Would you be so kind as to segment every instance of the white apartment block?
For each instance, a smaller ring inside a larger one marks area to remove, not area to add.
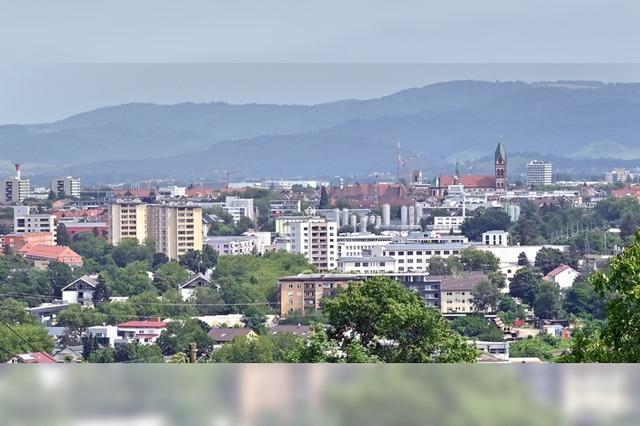
[[[384,274],[397,272],[396,260],[392,257],[386,256],[360,256],[358,257],[340,257],[337,262],[339,270],[344,273],[365,274]]]
[[[275,218],[275,232],[280,235],[284,236],[290,234],[291,228],[294,224],[299,223],[308,222],[311,216],[283,216]]]
[[[452,230],[455,232],[459,232],[461,226],[464,222],[466,218],[463,216],[435,216],[434,219],[433,230],[440,231],[448,231]]]
[[[293,215],[301,213],[301,200],[274,200],[270,202],[269,209],[269,217],[275,217],[285,215]]]
[[[54,234],[54,242],[56,237],[56,228],[57,228],[55,215],[45,214],[30,214],[30,206],[16,206],[13,208],[14,212],[14,233],[19,234],[46,232]]]
[[[18,177],[12,177],[14,178],[9,178],[2,181],[2,197],[0,198],[0,202],[7,204],[19,204],[29,197],[30,193],[30,184],[28,179],[22,179]]]
[[[291,252],[302,254],[321,271],[334,270],[337,266],[337,222],[333,221],[328,221],[324,218],[314,217],[310,217],[305,219],[307,221],[291,223],[289,227],[289,233],[287,236],[291,238]]]
[[[395,243],[382,247],[382,255],[386,257],[390,257],[395,259],[397,272],[423,272],[428,271],[429,261],[434,257],[439,257],[445,259],[454,256],[460,256],[462,250],[470,246],[463,244],[421,244],[399,243]]]
[[[205,244],[212,247],[220,255],[249,255],[253,253],[260,254],[258,251],[258,245],[259,241],[256,237],[244,236],[214,236],[205,238]]]
[[[70,176],[64,176],[51,179],[50,190],[54,193],[59,197],[70,197],[79,198],[81,193],[81,186],[80,179]]]
[[[224,203],[222,204],[222,208],[224,212],[232,216],[234,223],[237,223],[243,216],[255,221],[256,215],[255,216],[254,199],[249,199],[241,198],[234,196],[227,196]]]
[[[537,160],[533,160],[526,164],[526,186],[543,186],[552,184],[552,163],[544,161]]]
[[[358,257],[362,256],[376,247],[384,246],[392,242],[393,238],[392,236],[384,235],[378,235],[371,233],[352,233],[350,234],[338,235],[337,239],[338,249],[338,257]]]
[[[493,230],[482,233],[482,241],[484,245],[497,246],[508,246],[508,238],[509,234],[507,231],[499,230]]]

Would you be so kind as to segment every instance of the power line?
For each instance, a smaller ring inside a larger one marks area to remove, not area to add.
[[[39,350],[34,350],[34,348],[31,343],[6,322],[4,320],[0,319],[0,323],[4,324],[13,333],[26,344],[28,348],[30,348],[32,352],[39,352]]]

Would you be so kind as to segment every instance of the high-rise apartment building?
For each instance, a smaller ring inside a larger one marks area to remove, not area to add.
[[[327,271],[337,268],[337,223],[320,217],[310,217],[303,221],[290,223],[288,236],[291,240],[291,252],[303,254],[309,261],[321,271]]]
[[[15,176],[2,181],[2,194],[0,194],[0,202],[8,204],[19,204],[29,197],[30,191],[30,183],[28,179],[22,179],[20,165],[16,164],[15,166],[16,172]]]
[[[110,204],[109,209],[108,228],[109,242],[115,246],[123,239],[131,238],[137,240],[140,244],[144,243],[147,238],[147,205],[138,201],[121,201]]]
[[[202,224],[202,210],[200,206],[185,204],[159,204],[157,205],[149,205],[147,213],[147,234],[149,238],[155,241],[156,247],[156,252],[162,253],[171,259],[176,259],[183,255],[189,250],[202,250],[203,245]]]
[[[533,160],[526,164],[526,185],[531,187],[538,186],[552,185],[552,164],[549,162],[537,160]]]
[[[50,185],[50,190],[54,193],[59,197],[70,197],[79,198],[81,191],[80,179],[70,176],[65,176],[52,179]]]
[[[184,254],[189,250],[202,250],[203,239],[202,232],[202,210],[200,206],[185,204],[145,204],[137,201],[131,202],[127,201],[112,203],[109,208],[109,240],[111,244],[117,244],[124,238],[136,238],[140,244],[149,239],[154,241],[156,246],[156,252],[165,254],[172,259],[176,259]]]

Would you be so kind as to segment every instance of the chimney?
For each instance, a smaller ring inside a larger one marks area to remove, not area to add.
[[[17,179],[21,179],[21,168],[20,164],[15,164],[16,176]]]

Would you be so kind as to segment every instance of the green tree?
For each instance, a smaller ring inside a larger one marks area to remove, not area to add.
[[[497,271],[499,264],[499,259],[491,252],[473,248],[469,248],[462,250],[460,260],[466,271],[482,271],[486,272],[491,271]]]
[[[452,322],[452,329],[459,333],[461,335],[471,339],[482,341],[499,342],[504,340],[504,335],[495,324],[480,316],[466,316],[455,318]]]
[[[533,306],[535,314],[540,318],[551,319],[559,318],[563,315],[561,302],[560,299],[560,293],[558,285],[552,282],[542,280],[534,291],[534,295]]]
[[[542,276],[538,270],[533,268],[528,268],[524,267],[518,271],[511,280],[509,288],[510,294],[513,297],[521,299],[525,303],[531,305],[534,300],[536,290],[542,281]]]
[[[274,352],[275,350],[273,342],[264,336],[255,336],[247,337],[243,336],[235,339],[232,342],[225,344],[220,348],[214,351],[211,356],[211,361],[218,363],[270,363],[274,362]]]
[[[105,323],[109,325],[117,325],[117,324],[133,320],[136,318],[136,311],[134,305],[129,302],[115,302],[111,303],[102,303],[97,305],[97,310],[105,316]]]
[[[594,333],[590,336],[583,334],[578,334],[574,340],[571,350],[571,354],[565,359],[572,362],[615,362],[635,363],[640,362],[640,336],[637,331],[640,327],[640,299],[638,295],[638,276],[640,276],[640,233],[637,233],[633,244],[628,247],[620,254],[612,259],[607,273],[599,271],[594,274],[591,281],[599,297],[603,299],[607,297],[607,309],[606,320],[600,333]]]
[[[510,216],[504,211],[499,209],[491,208],[486,209],[482,208],[478,208],[474,212],[473,216],[466,219],[462,225],[461,228],[462,233],[470,239],[479,241],[481,239],[482,233],[492,230],[507,230],[510,226]]]
[[[63,263],[59,262],[51,262],[47,270],[47,274],[50,281],[55,296],[59,298],[62,294],[61,289],[67,285],[74,281],[75,277],[73,272],[69,266]]]
[[[56,241],[58,245],[63,246],[69,246],[71,243],[71,238],[64,223],[58,223],[56,227]]]
[[[563,307],[567,314],[575,315],[576,317],[585,319],[586,318],[605,319],[606,303],[605,298],[599,297],[594,287],[588,278],[579,277],[568,291],[563,299]]]
[[[210,287],[196,289],[194,293],[188,301],[194,305],[197,311],[198,315],[202,316],[211,315],[216,315],[224,311],[225,308],[222,306],[224,303],[221,292]]]
[[[211,350],[213,343],[207,334],[209,330],[208,324],[196,319],[187,319],[183,321],[171,321],[163,331],[157,341],[157,343],[164,355],[172,355],[181,352],[186,352],[189,348],[190,343],[195,342],[200,353],[207,352]]]
[[[450,272],[447,264],[444,259],[438,256],[433,256],[429,261],[428,270],[430,275],[449,275]]]
[[[79,336],[83,334],[88,327],[99,325],[106,323],[106,316],[100,312],[93,308],[86,308],[74,303],[69,308],[65,309],[58,313],[56,320],[58,325],[69,328]]]
[[[88,358],[85,359],[90,363],[116,363],[116,350],[113,348],[102,348],[92,351]]]
[[[470,346],[456,333],[452,331],[447,321],[436,311],[427,307],[417,294],[396,281],[386,278],[374,278],[348,287],[346,291],[335,297],[324,301],[324,309],[330,324],[330,338],[339,343],[340,349],[345,349],[350,345],[359,345],[370,355],[387,362],[474,362],[476,354],[475,348]]]
[[[473,302],[474,308],[478,311],[485,313],[497,308],[500,296],[500,290],[495,284],[487,280],[483,280],[472,290]]]
[[[237,235],[241,235],[246,232],[250,230],[255,228],[255,223],[249,218],[245,216],[242,216],[235,225],[234,228],[234,234]]]
[[[322,185],[321,189],[319,203],[319,209],[327,209],[331,207],[329,198],[326,187]]]
[[[180,264],[191,271],[198,273],[205,273],[206,271],[215,267],[218,261],[218,255],[212,247],[208,245],[205,245],[202,250],[188,250],[184,255],[180,257]]]
[[[131,238],[123,238],[113,250],[111,256],[117,265],[122,268],[134,262],[144,262],[151,266],[155,252],[155,250],[153,242],[149,241],[142,245],[140,245],[137,239]]]
[[[159,266],[154,275],[153,284],[161,294],[170,289],[177,289],[180,284],[186,281],[189,277],[189,272],[176,261],[173,261]]]
[[[54,348],[54,341],[52,337],[48,335],[47,330],[41,325],[28,324],[8,325],[0,322],[0,362],[6,362],[16,355],[33,352],[44,352],[51,353]]]
[[[543,247],[537,252],[535,260],[535,266],[539,268],[545,275],[557,267],[561,264],[569,263],[565,254],[560,250],[548,247]]]
[[[525,252],[521,252],[518,256],[518,258],[517,262],[518,266],[523,266],[527,267],[530,266],[530,263],[528,258]]]
[[[28,305],[21,301],[12,298],[8,298],[1,301],[0,304],[0,323],[8,323],[13,325],[24,324],[35,324],[35,318],[27,312]]]

